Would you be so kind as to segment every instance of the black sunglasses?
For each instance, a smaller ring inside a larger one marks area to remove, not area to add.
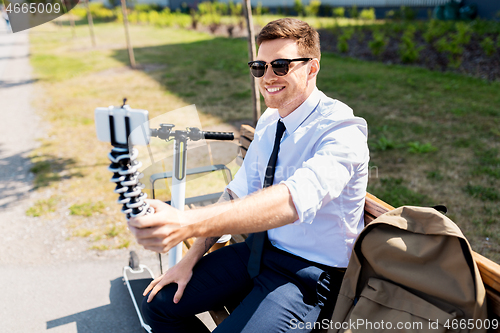
[[[272,68],[274,73],[278,76],[286,76],[289,70],[289,66],[291,62],[300,61],[309,61],[313,58],[297,58],[295,59],[278,59],[274,60],[269,63]],[[263,77],[266,71],[268,64],[264,61],[252,61],[247,63],[250,69],[252,75],[257,78]]]

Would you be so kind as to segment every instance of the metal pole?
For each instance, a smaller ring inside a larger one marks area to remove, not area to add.
[[[254,61],[256,57],[256,53],[255,36],[252,15],[251,3],[250,0],[245,0],[245,14],[247,26],[248,34],[248,39],[249,57],[250,61]],[[253,114],[253,121],[255,127],[257,122],[261,115],[260,100],[260,95],[258,87],[255,79],[250,73],[251,81],[252,92]]]
[[[121,0],[122,10],[123,16],[123,20],[125,31],[127,46],[130,64],[131,68],[135,69],[136,67],[135,58],[132,46],[131,45],[128,27],[128,20],[126,2],[125,0]]]
[[[92,46],[95,47],[96,45],[95,37],[93,27],[93,21],[92,16],[90,12],[89,5],[89,0],[85,0],[85,1],[87,8],[87,15],[89,27],[92,42]]]
[[[176,135],[174,139],[174,153],[172,177],[171,202],[172,207],[179,209],[180,211],[184,211],[185,203],[186,181],[186,172],[187,168],[185,164],[187,160],[187,136],[181,137],[181,135]],[[176,246],[168,251],[168,260],[169,264],[168,267],[170,268],[179,263],[182,258],[183,241]]]

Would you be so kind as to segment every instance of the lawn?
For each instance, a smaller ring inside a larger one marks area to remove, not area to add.
[[[131,241],[109,180],[111,174],[106,170],[109,145],[97,141],[93,121],[93,109],[98,106],[118,105],[123,97],[127,97],[131,106],[149,110],[151,118],[187,105],[196,104],[200,124],[205,128],[252,121],[246,40],[223,38],[181,29],[134,25],[130,27],[137,63],[142,66],[137,70],[129,70],[122,25],[116,23],[95,24],[97,48],[91,48],[87,25],[77,25],[76,38],[72,38],[70,28],[47,24],[35,29],[31,35],[31,54],[39,92],[34,103],[51,126],[49,136],[32,156],[39,190],[48,194],[28,212],[48,219],[58,212],[67,212],[67,223],[74,237],[87,237],[90,248],[103,249],[129,246]],[[360,61],[324,53],[317,86],[327,94],[350,105],[355,113],[368,121],[370,131],[369,140],[371,155],[369,191],[396,207],[405,204],[422,205],[445,204],[449,210],[449,215],[462,229],[476,251],[500,263],[500,107],[500,83],[485,81],[456,74],[434,72],[416,67],[388,66],[380,63]],[[204,177],[196,181],[205,190],[221,186]],[[152,150],[166,149],[156,142]],[[167,189],[160,193],[167,199]]]

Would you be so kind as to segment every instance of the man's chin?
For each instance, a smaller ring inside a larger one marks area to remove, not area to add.
[[[267,98],[264,98],[265,103],[268,108],[279,109],[281,105],[282,104],[278,101]]]

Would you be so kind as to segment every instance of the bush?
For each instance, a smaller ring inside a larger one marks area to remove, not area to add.
[[[332,9],[332,16],[335,17],[341,18],[345,17],[345,8],[343,7],[337,7]]]
[[[359,11],[356,5],[353,5],[348,11],[350,19],[351,18],[358,18],[359,16]]]
[[[414,36],[416,29],[414,25],[409,25],[403,34],[401,40],[399,47],[399,51],[401,59],[403,63],[412,63],[416,61],[419,57],[419,53],[424,46],[417,47],[414,40]]]
[[[293,10],[294,8],[294,10],[297,14],[299,16],[303,15],[304,11],[304,7],[301,0],[294,0]]]
[[[229,3],[229,7],[230,15],[233,16],[241,16],[243,10],[242,3],[240,3],[234,4],[232,0],[230,0]]]
[[[495,43],[491,37],[485,37],[480,43],[481,46],[484,51],[485,51],[486,55],[491,56],[495,53],[496,50]]]
[[[399,8],[401,9],[391,10],[387,12],[386,13],[386,18],[396,20],[413,20],[416,18],[417,12],[411,8],[408,8],[404,6],[403,6]]]
[[[137,4],[134,6],[134,10],[138,12],[145,12],[156,11],[160,11],[161,9],[159,5],[151,4]]]
[[[115,15],[113,11],[107,8],[101,3],[94,2],[89,4],[89,9],[93,19],[100,20],[104,20],[108,21],[116,19]]]
[[[363,9],[360,14],[359,17],[364,20],[375,20],[376,18],[375,10],[374,8],[370,8],[368,9]]]
[[[306,16],[317,17],[319,13],[319,10],[321,5],[321,1],[317,0],[311,0],[309,4],[304,8]]]
[[[452,31],[453,27],[453,23],[451,22],[444,22],[432,19],[429,23],[426,30],[423,35],[424,40],[428,43],[431,43],[436,40],[442,37],[446,34]]]
[[[373,40],[369,42],[369,47],[371,51],[374,56],[379,56],[382,54],[386,47],[389,41],[389,37],[388,39],[383,31],[374,31],[373,34]]]
[[[351,38],[354,33],[354,28],[350,27],[349,27],[342,29],[342,33],[339,37],[337,43],[337,47],[339,52],[344,53],[348,52],[349,46],[348,47],[348,42]]]
[[[463,22],[458,22],[456,25],[456,32],[440,38],[440,39],[435,42],[436,49],[440,52],[446,53],[448,57],[450,67],[458,68],[461,64],[461,56],[464,50],[464,45],[469,44],[472,34],[472,30],[471,26]]]
[[[79,19],[83,19],[86,18],[87,14],[87,12],[86,8],[82,5],[78,4],[78,5],[74,7],[71,11],[71,14],[78,17]]]

